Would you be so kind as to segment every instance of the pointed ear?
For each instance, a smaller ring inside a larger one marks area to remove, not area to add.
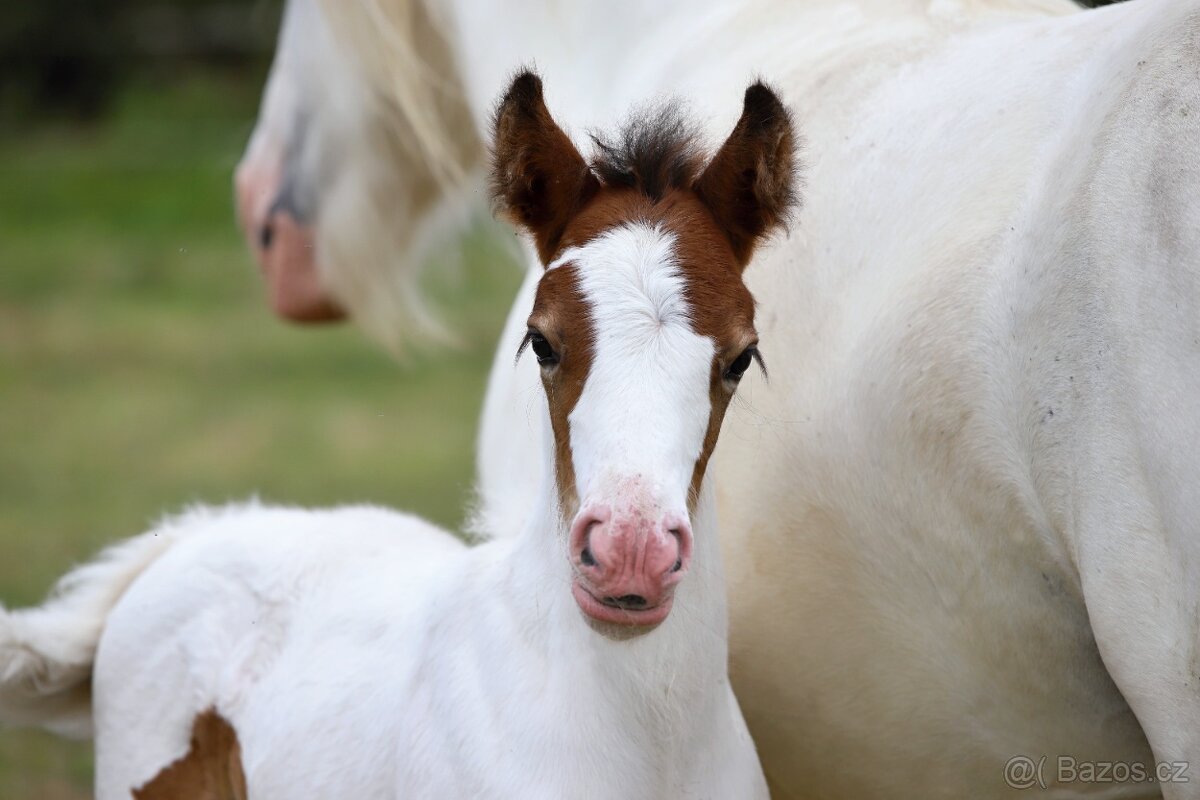
[[[495,211],[532,233],[542,264],[548,264],[555,254],[567,224],[599,187],[599,182],[570,140],[554,121],[545,106],[540,77],[529,71],[524,71],[516,77],[496,109],[493,120],[491,191]]]
[[[742,114],[733,131],[696,182],[694,189],[725,231],[732,245],[735,256],[744,269],[757,243],[778,228],[785,226],[798,204],[796,137],[790,113],[772,90],[760,81],[746,89]]]

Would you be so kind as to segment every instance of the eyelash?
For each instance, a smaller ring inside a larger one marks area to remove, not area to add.
[[[517,351],[516,360],[519,360],[526,348],[532,346],[539,365],[545,368],[551,367],[557,364],[559,360],[559,356],[540,332],[531,329],[527,331]]]
[[[756,345],[750,345],[733,360],[725,371],[723,377],[735,384],[739,382],[752,362],[757,363],[765,376],[767,376],[767,371],[765,363]],[[742,361],[744,356],[746,360],[745,365],[735,371],[735,367]]]

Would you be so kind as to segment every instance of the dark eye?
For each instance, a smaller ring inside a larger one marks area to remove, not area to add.
[[[735,383],[739,381],[754,360],[759,358],[756,346],[750,346],[745,350],[730,364],[725,373],[725,378]]]
[[[558,363],[559,359],[558,355],[540,332],[534,330],[530,330],[527,336],[528,343],[535,355],[539,364],[544,367],[552,366]]]

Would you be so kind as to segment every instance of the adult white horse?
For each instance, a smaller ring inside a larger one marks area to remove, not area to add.
[[[454,0],[437,9],[386,2],[326,5],[292,0],[258,129],[239,175],[244,217],[263,256],[280,310],[322,317],[344,308],[385,339],[414,319],[413,246],[460,173],[469,173],[498,75],[530,58],[562,80],[551,101],[576,129],[595,122],[652,88],[721,99],[754,71],[772,78],[804,118],[807,136],[807,206],[794,235],[766,251],[751,282],[772,361],[772,383],[746,386],[748,402],[731,410],[725,447],[714,463],[724,548],[731,578],[732,676],[775,792],[779,797],[1005,797],[1029,786],[1050,796],[1200,797],[1200,774],[1170,764],[1200,761],[1200,556],[1196,397],[1200,389],[1200,175],[1200,2],[1144,0],[1084,13],[1066,0],[808,0],[791,4],[492,4]],[[524,318],[515,313],[501,343],[485,406],[479,465],[485,529],[506,531],[530,506],[532,368],[512,369],[510,352]],[[1131,781],[1091,763],[1139,765],[1162,783]],[[532,267],[515,307],[528,305],[538,271]],[[729,116],[713,113],[713,129],[728,129]]]

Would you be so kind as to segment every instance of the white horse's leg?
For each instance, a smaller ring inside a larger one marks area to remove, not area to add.
[[[1200,798],[1200,497],[1200,412],[1195,403],[1200,394],[1200,231],[1194,223],[1200,213],[1200,84],[1199,80],[1200,2],[1143,4],[1137,48],[1125,53],[1123,100],[1096,139],[1097,174],[1077,200],[1072,218],[1095,220],[1086,230],[1086,270],[1096,296],[1081,302],[1076,313],[1091,346],[1075,354],[1067,385],[1088,416],[1072,454],[1076,498],[1069,512],[1080,579],[1091,622],[1105,664],[1141,724],[1158,762],[1190,762],[1186,783],[1165,781],[1176,768],[1165,767],[1162,789],[1166,799]]]
[[[1107,668],[1141,723],[1158,763],[1145,766],[1159,771],[1163,794],[1168,800],[1200,797],[1200,672],[1196,589],[1200,574],[1183,566],[1178,553],[1168,545],[1172,537],[1162,528],[1147,524],[1155,515],[1150,506],[1115,507],[1116,503],[1096,509],[1096,513],[1111,512],[1117,517],[1093,519],[1094,540],[1084,543],[1081,559],[1083,588],[1096,638]]]

